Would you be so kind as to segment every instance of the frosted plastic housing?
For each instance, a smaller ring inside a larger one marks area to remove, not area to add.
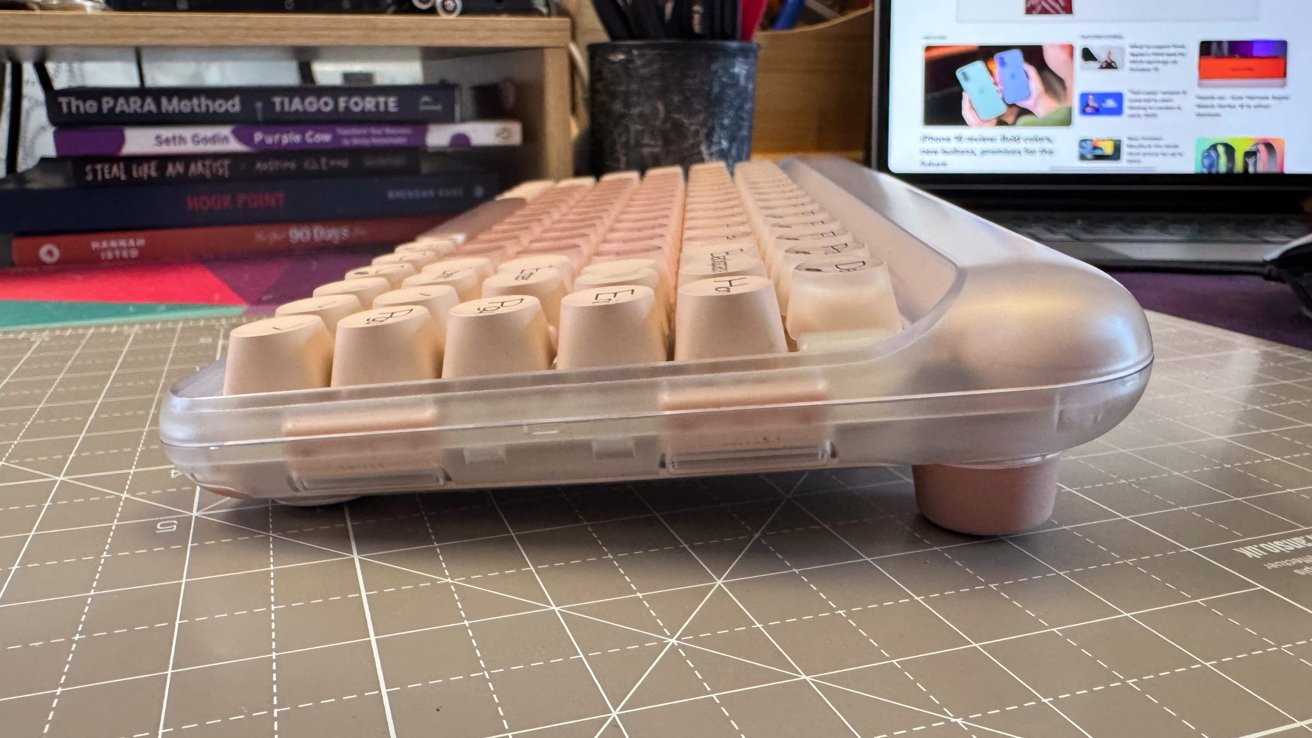
[[[197,484],[220,493],[305,503],[361,494],[650,479],[658,477],[877,465],[958,466],[1025,463],[1081,445],[1109,431],[1127,415],[1143,392],[1154,356],[1146,317],[1129,292],[1100,272],[891,178],[832,158],[802,158],[781,164],[788,176],[887,265],[906,327],[897,334],[852,332],[810,335],[800,351],[759,357],[659,363],[618,368],[546,371],[500,376],[222,396],[223,363],[215,363],[172,387],[163,406],[160,435],[169,458]]]

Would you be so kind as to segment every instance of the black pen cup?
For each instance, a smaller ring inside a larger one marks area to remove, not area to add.
[[[639,170],[668,165],[688,165],[709,161],[737,162],[750,157],[755,96],[757,45],[746,41],[621,41],[589,45],[591,152],[593,170],[595,174],[624,170]]]

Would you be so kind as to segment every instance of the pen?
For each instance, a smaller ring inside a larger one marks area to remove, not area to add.
[[[639,38],[647,40],[661,40],[666,38],[660,10],[657,3],[661,0],[630,0],[629,9],[635,32]]]
[[[740,36],[741,40],[751,41],[756,33],[760,26],[766,9],[766,0],[742,0]]]
[[[627,16],[617,0],[593,0],[593,5],[598,17],[610,40],[614,41],[629,40],[633,39],[634,35],[628,21]]]
[[[789,30],[796,26],[802,9],[804,4],[804,0],[785,0],[781,9],[772,26],[772,30]]]

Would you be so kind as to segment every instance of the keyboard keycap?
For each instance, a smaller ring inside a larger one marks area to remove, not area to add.
[[[365,309],[372,306],[373,299],[382,294],[393,289],[391,282],[383,277],[363,277],[326,283],[314,289],[312,294],[317,297],[329,295],[342,294],[354,295]]]
[[[449,285],[429,285],[404,288],[387,292],[375,299],[374,308],[380,308],[412,305],[425,308],[433,319],[437,334],[439,348],[444,345],[448,312],[460,302],[458,294],[454,288]]]
[[[679,285],[676,305],[675,360],[685,360],[734,357],[787,352],[787,345],[773,284],[763,276],[731,276],[700,280]]]
[[[405,278],[417,274],[419,270],[413,265],[405,263],[395,263],[391,264],[377,265],[362,267],[348,271],[343,278],[348,280],[353,279],[375,277],[382,277],[390,283],[392,288],[397,288]]]
[[[553,326],[558,324],[561,300],[568,294],[564,278],[560,271],[549,265],[512,271],[501,271],[484,281],[482,291],[483,297],[495,297],[521,295],[530,295],[538,300],[549,324]]]
[[[337,294],[306,298],[281,305],[275,309],[275,315],[280,316],[307,315],[317,315],[324,323],[330,335],[334,332],[338,321],[346,316],[364,309],[357,296],[350,294]]]
[[[375,266],[382,266],[390,264],[408,264],[418,271],[442,258],[442,254],[435,250],[422,249],[403,252],[395,252],[381,255],[373,259],[371,264]]]
[[[902,321],[894,296],[890,275],[884,262],[875,258],[853,258],[841,256],[803,262],[792,270],[790,297],[786,320],[788,334],[799,342],[808,333],[839,331],[874,331],[890,335],[902,329]]]
[[[484,278],[471,267],[460,267],[431,271],[424,271],[403,281],[402,288],[413,288],[431,286],[449,286],[455,290],[460,301],[465,301],[475,299],[481,294],[481,286]]]
[[[251,322],[233,329],[229,335],[223,387],[223,394],[230,395],[319,388],[328,386],[333,352],[333,339],[319,316],[306,314],[282,316]]]
[[[665,316],[652,289],[641,285],[621,285],[589,288],[569,294],[561,303],[557,368],[564,370],[660,362],[667,359],[666,339],[664,335]]]
[[[551,368],[552,345],[547,322],[540,303],[532,295],[482,298],[459,304],[448,313],[446,348],[442,368],[442,378],[457,378],[539,371]]]
[[[430,313],[422,307],[411,305],[376,308],[348,316],[338,322],[330,385],[334,387],[436,379],[441,361],[437,328]]]

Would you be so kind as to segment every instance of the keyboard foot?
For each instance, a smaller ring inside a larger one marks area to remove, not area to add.
[[[958,466],[926,465],[913,467],[916,498],[921,513],[932,522],[946,529],[973,535],[1008,535],[1031,529],[1045,522],[1052,515],[1057,487],[1056,476],[1059,454],[1020,461]]]

